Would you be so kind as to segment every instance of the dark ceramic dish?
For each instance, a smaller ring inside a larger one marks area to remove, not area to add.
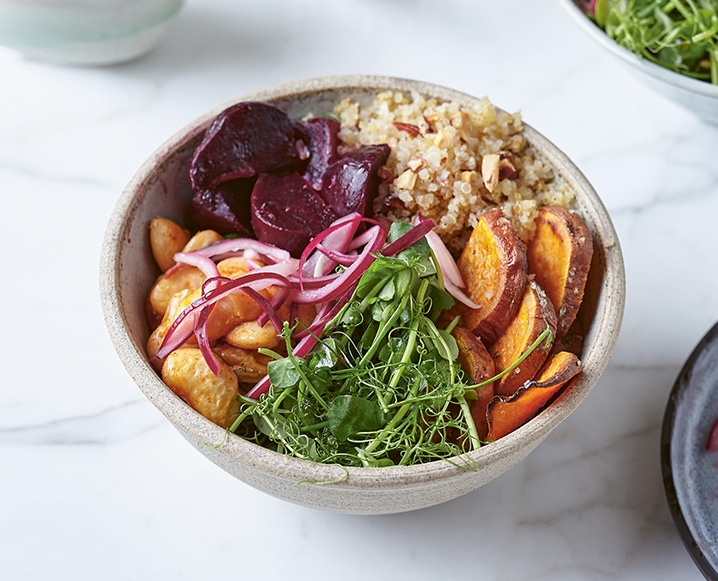
[[[706,448],[708,435],[714,422],[718,419],[718,323],[700,341],[684,365],[673,387],[664,417],[661,440],[661,455],[664,485],[671,512],[682,539],[695,563],[707,579],[718,580],[718,451],[709,452]]]

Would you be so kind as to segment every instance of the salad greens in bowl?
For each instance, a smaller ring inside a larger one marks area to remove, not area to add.
[[[597,383],[614,349],[623,314],[625,282],[621,249],[607,210],[586,179],[565,155],[515,114],[506,113],[488,101],[433,84],[387,77],[351,76],[312,79],[259,91],[218,107],[183,128],[155,151],[129,183],[110,219],[102,251],[101,297],[108,330],[122,362],[139,388],[196,450],[241,481],[274,496],[308,507],[351,514],[394,513],[432,506],[471,492],[501,475],[528,456],[582,402]]]
[[[635,73],[639,79],[656,92],[685,108],[709,123],[718,123],[718,2],[714,0],[559,0],[574,21],[595,41]]]

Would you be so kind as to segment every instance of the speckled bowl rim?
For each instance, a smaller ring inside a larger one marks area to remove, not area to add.
[[[343,89],[416,91],[439,98],[464,103],[476,103],[477,98],[455,90],[420,81],[384,76],[349,75],[301,80],[254,92],[221,104],[192,122],[165,142],[139,169],[119,200],[108,225],[102,251],[101,268],[101,300],[107,327],[118,354],[132,378],[153,404],[178,427],[200,442],[213,442],[232,458],[279,477],[318,482],[336,482],[346,488],[392,488],[453,477],[466,472],[466,466],[443,460],[405,467],[363,468],[321,464],[294,458],[269,450],[231,434],[196,413],[169,390],[148,363],[143,348],[133,343],[126,330],[127,322],[117,295],[119,266],[118,248],[134,208],[143,201],[133,193],[154,173],[161,170],[173,153],[187,141],[201,134],[215,115],[231,104],[243,100],[272,100],[286,95],[303,96]],[[527,138],[546,160],[571,184],[591,200],[591,220],[603,237],[607,267],[596,308],[595,323],[586,339],[586,344],[596,343],[584,361],[584,371],[565,394],[537,417],[504,438],[465,455],[468,464],[480,466],[525,448],[533,449],[582,402],[607,366],[621,326],[625,299],[625,272],[619,241],[607,211],[589,182],[563,152],[528,125],[524,124]]]
[[[713,84],[686,76],[656,64],[643,58],[616,43],[599,27],[575,4],[574,0],[559,0],[564,8],[581,29],[585,32],[597,43],[628,65],[649,76],[661,81],[681,88],[686,91],[718,100],[718,86]]]

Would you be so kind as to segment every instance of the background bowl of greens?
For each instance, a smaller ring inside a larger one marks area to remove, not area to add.
[[[525,137],[536,152],[575,193],[577,207],[595,237],[593,261],[585,295],[583,314],[586,331],[582,356],[583,370],[564,393],[539,415],[510,434],[459,457],[406,466],[360,467],[314,462],[284,455],[235,435],[198,414],[168,388],[152,366],[144,349],[149,332],[145,311],[147,292],[158,275],[148,242],[148,224],[156,216],[180,217],[192,194],[187,174],[190,160],[207,127],[223,106],[190,123],[157,149],[135,175],[120,198],[108,224],[102,253],[101,276],[101,298],[108,330],[120,358],[134,382],[189,443],[212,462],[246,484],[274,496],[304,506],[340,513],[375,514],[403,512],[440,504],[475,490],[520,463],[582,403],[602,375],[617,341],[625,300],[625,276],[619,242],[607,211],[588,181],[564,153],[528,125],[523,128]],[[236,101],[265,101],[283,108],[297,118],[311,110],[326,110],[346,96],[369,101],[381,90],[414,91],[428,97],[474,106],[481,99],[427,83],[383,77],[348,76],[313,79],[256,92]]]
[[[697,0],[690,2],[675,2],[668,0],[560,0],[561,4],[583,31],[636,75],[639,80],[657,93],[683,107],[705,121],[714,124],[718,123],[718,2],[714,0]]]
[[[0,45],[10,48],[31,59],[56,64],[83,66],[100,66],[113,65],[130,61],[145,55],[158,46],[168,33],[183,7],[184,0],[104,0],[100,1],[26,0],[19,2],[12,0],[0,0]]]

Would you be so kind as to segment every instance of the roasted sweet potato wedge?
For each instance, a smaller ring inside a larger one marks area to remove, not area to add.
[[[557,336],[562,337],[568,330],[575,319],[583,297],[593,251],[593,242],[589,228],[580,216],[563,207],[555,206],[545,206],[539,208],[535,233],[527,247],[528,273],[534,275],[535,279],[551,300],[557,312]]]
[[[585,338],[583,330],[579,326],[575,324],[562,336],[557,338],[554,342],[552,349],[552,354],[561,351],[568,351],[580,358],[582,354]]]
[[[471,300],[477,304],[478,308],[461,308],[462,325],[480,337],[487,345],[493,343],[509,324],[517,312],[526,286],[527,274],[527,260],[524,247],[510,223],[499,209],[488,211],[481,216],[457,262],[458,267],[466,285]]]
[[[529,382],[520,388],[510,397],[495,396],[487,406],[488,440],[493,441],[506,435],[524,424],[536,416],[551,399],[565,386],[567,382],[580,373],[583,365],[575,354],[567,352],[558,352],[552,356],[534,381]]]
[[[462,368],[473,383],[479,383],[494,376],[495,374],[495,366],[493,358],[479,337],[464,327],[457,326],[452,333],[457,342],[459,353],[459,360]]]
[[[552,304],[538,284],[532,280],[526,287],[518,312],[506,330],[489,349],[495,361],[497,374],[506,370],[526,352],[544,331],[548,327],[552,333],[548,341],[543,341],[514,369],[496,383],[495,390],[498,395],[510,396],[527,381],[533,379],[550,354],[556,330],[556,314]]]
[[[478,384],[492,378],[495,374],[495,366],[494,359],[478,337],[474,333],[463,327],[456,327],[452,333],[457,342],[459,353],[459,360],[462,368],[472,382]],[[488,404],[494,396],[494,384],[491,383],[476,389],[477,398],[470,401],[472,416],[479,436],[482,440],[486,439],[488,431],[487,417],[486,413]]]

